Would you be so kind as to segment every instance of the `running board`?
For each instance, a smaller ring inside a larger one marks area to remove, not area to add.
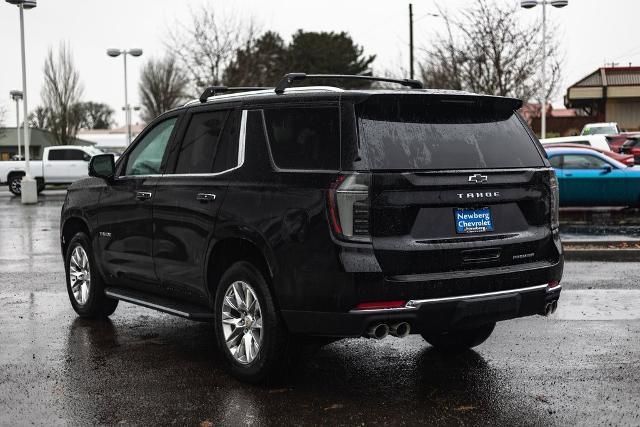
[[[206,308],[194,304],[177,301],[168,298],[128,289],[109,287],[105,289],[105,295],[111,298],[145,307],[192,320],[203,321],[212,321],[215,315]]]

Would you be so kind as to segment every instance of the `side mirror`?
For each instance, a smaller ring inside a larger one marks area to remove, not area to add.
[[[95,177],[102,178],[106,180],[110,180],[114,176],[115,172],[115,163],[113,154],[100,154],[92,157],[89,163],[89,176]]]

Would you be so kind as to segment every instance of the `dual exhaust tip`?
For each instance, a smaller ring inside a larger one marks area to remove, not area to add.
[[[557,300],[553,300],[555,301],[550,302],[545,305],[544,310],[543,312],[544,316],[548,316],[552,314],[556,311],[557,307]]]
[[[390,325],[383,323],[375,324],[369,327],[365,333],[365,336],[370,338],[379,339],[377,340],[383,339],[389,335],[391,335],[399,338],[403,338],[409,335],[411,328],[409,322],[398,322]]]

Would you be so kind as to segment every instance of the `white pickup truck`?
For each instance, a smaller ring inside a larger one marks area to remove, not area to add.
[[[33,160],[29,161],[32,176],[38,181],[38,192],[43,190],[47,184],[69,184],[88,175],[88,164],[92,156],[103,153],[99,150],[90,146],[53,146],[44,148],[43,160]],[[0,161],[0,184],[9,186],[9,190],[16,195],[21,195],[21,181],[25,173],[25,161]]]

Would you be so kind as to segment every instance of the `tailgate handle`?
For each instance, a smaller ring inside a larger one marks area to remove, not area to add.
[[[499,259],[501,254],[501,249],[488,249],[470,250],[462,251],[461,253],[463,262],[473,263],[478,262],[486,262],[495,261]]]

